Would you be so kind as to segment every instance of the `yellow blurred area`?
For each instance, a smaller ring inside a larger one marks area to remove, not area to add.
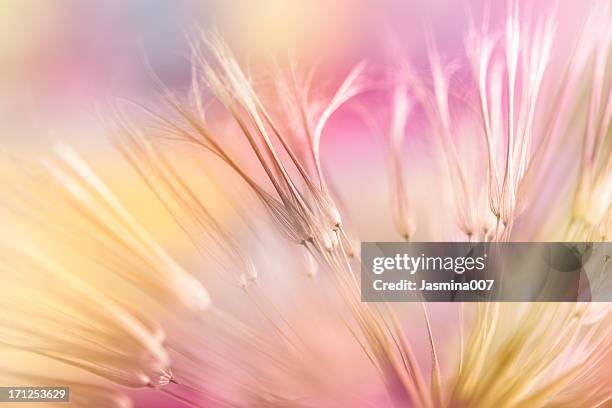
[[[126,164],[115,161],[113,165],[98,169],[100,175],[129,211],[153,237],[158,242],[174,257],[184,266],[200,261],[195,244],[181,229],[174,218],[140,178],[133,174]],[[187,180],[203,204],[219,221],[225,225],[231,226],[236,217],[223,194],[206,180],[206,177],[198,167],[189,163],[180,163],[181,175]]]
[[[0,60],[5,69],[8,65],[19,66],[26,62],[23,58],[28,58],[36,49],[40,42],[53,26],[54,19],[52,18],[58,8],[57,2],[49,2],[33,0],[0,0]]]
[[[43,165],[44,161],[54,158],[52,154],[32,158],[32,160],[0,155],[0,182],[9,187],[3,190],[0,199],[5,195],[4,206],[0,206],[0,221],[13,226],[0,232],[0,236],[9,239],[16,234],[31,237],[36,236],[41,248],[53,248],[52,252],[55,258],[80,273],[95,275],[101,272],[96,269],[87,270],[82,259],[75,254],[72,248],[68,250],[56,244],[57,235],[46,229],[48,223],[58,223],[72,238],[91,230],[71,204],[60,196],[50,193],[48,180],[52,180]],[[193,262],[197,252],[194,246],[168,210],[126,161],[118,158],[118,153],[112,149],[101,149],[95,154],[84,152],[83,157],[115,196],[145,230],[164,248],[181,263],[186,262]],[[202,166],[197,163],[198,157],[188,158],[181,156],[174,161],[183,178],[188,180],[193,191],[218,221],[230,227],[236,220],[237,215],[228,202],[228,198],[204,172]],[[96,250],[96,242],[88,239],[82,239],[76,242],[84,254]],[[105,282],[110,285],[116,282]],[[30,215],[41,217],[36,219]]]
[[[255,0],[251,1],[218,1],[224,22],[232,28],[237,39],[248,48],[263,53],[290,48],[299,50],[303,52],[319,54],[324,51],[328,52],[340,43],[349,38],[350,34],[361,27],[359,1],[337,0],[332,1],[310,0]]]

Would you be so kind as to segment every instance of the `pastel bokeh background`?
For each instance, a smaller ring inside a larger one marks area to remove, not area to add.
[[[458,58],[463,52],[465,31],[471,14],[476,21],[482,16],[484,5],[490,3],[493,21],[502,22],[507,2],[478,0],[454,1],[438,0],[384,1],[350,0],[316,1],[296,0],[215,1],[113,0],[103,2],[62,0],[51,3],[32,0],[3,0],[0,4],[0,65],[2,80],[0,103],[3,142],[35,149],[54,132],[86,144],[101,139],[91,120],[95,111],[107,101],[118,97],[139,99],[148,97],[155,92],[147,65],[172,89],[186,89],[190,79],[189,52],[186,37],[197,28],[218,27],[239,53],[253,60],[289,51],[297,53],[306,65],[315,61],[324,61],[326,77],[341,77],[357,61],[366,58],[375,66],[384,66],[390,38],[394,39],[399,52],[417,64],[426,65],[426,36],[432,37],[442,54]],[[579,2],[566,1],[558,7],[558,46],[571,43],[586,8]],[[554,1],[542,1],[528,7],[535,13],[552,10]]]
[[[482,15],[485,0],[456,1],[443,0],[381,1],[352,0],[316,1],[297,0],[213,1],[113,0],[102,2],[70,0],[42,3],[35,0],[3,0],[1,4],[1,24],[0,57],[3,90],[1,100],[2,127],[10,129],[2,135],[6,142],[36,145],[41,130],[69,128],[67,136],[82,140],[97,139],[88,128],[87,117],[108,98],[149,96],[152,92],[152,84],[146,69],[148,63],[170,88],[186,87],[189,80],[189,49],[184,38],[197,27],[220,29],[238,52],[252,59],[288,50],[296,53],[307,62],[322,60],[335,70],[325,69],[326,76],[343,75],[356,60],[367,58],[382,66],[390,36],[394,37],[401,52],[417,62],[424,63],[426,59],[425,35],[433,36],[438,47],[450,56],[458,56],[462,53],[463,37],[470,13],[477,19]],[[559,9],[559,43],[571,38],[585,8],[578,2],[563,2]],[[490,5],[492,16],[501,15],[506,11],[505,1],[495,1]],[[553,2],[543,1],[529,7],[535,11],[551,9]]]
[[[273,55],[294,52],[305,67],[320,63],[320,81],[323,89],[338,82],[358,62],[365,59],[377,76],[385,75],[391,59],[406,58],[426,74],[427,70],[427,40],[431,40],[449,61],[464,54],[464,36],[470,20],[479,21],[488,7],[493,24],[503,24],[507,2],[479,0],[452,1],[442,0],[381,1],[351,0],[316,1],[302,0],[207,1],[113,0],[102,2],[71,0],[41,3],[35,0],[3,0],[0,4],[0,74],[2,81],[0,100],[0,122],[2,146],[27,155],[44,152],[58,140],[68,141],[101,157],[114,154],[108,143],[109,138],[100,124],[98,114],[118,98],[149,102],[157,94],[150,69],[171,89],[181,93],[188,88],[190,77],[189,47],[186,38],[198,28],[218,28],[243,61],[257,68],[259,62]],[[348,196],[363,182],[380,179],[385,170],[382,137],[366,127],[354,111],[347,110],[333,117],[323,140],[323,161],[333,158],[334,176],[340,178]],[[556,10],[558,23],[555,46],[562,50],[569,47],[587,8],[577,1],[562,2],[555,9],[553,0],[534,3],[525,2],[530,13],[536,14]],[[383,123],[386,99],[372,91],[359,101]],[[412,140],[427,137],[417,123],[408,138]],[[368,213],[371,202],[354,203]],[[370,197],[385,197],[381,191]],[[374,238],[383,238],[384,228]],[[373,182],[372,188],[384,185]],[[363,172],[365,162],[370,168]]]
[[[77,1],[0,0],[0,147],[19,157],[45,156],[56,140],[66,141],[78,148],[157,239],[185,264],[198,265],[181,232],[126,164],[117,157],[98,115],[106,111],[108,103],[118,98],[139,101],[155,100],[156,92],[151,70],[173,91],[182,93],[190,86],[190,50],[186,39],[198,28],[215,28],[222,32],[241,60],[255,67],[262,67],[266,58],[291,51],[305,66],[321,63],[318,79],[322,87],[337,83],[358,61],[367,60],[374,78],[383,78],[391,58],[407,58],[426,73],[427,65],[427,41],[433,41],[444,57],[463,59],[464,36],[470,17],[478,21],[489,6],[493,24],[502,24],[506,9],[505,1],[399,0],[213,0],[199,1],[133,0]],[[367,126],[355,110],[347,109],[334,116],[326,129],[322,145],[324,168],[344,199],[348,215],[363,241],[398,240],[390,213],[384,136]],[[416,215],[423,217],[434,214],[435,222],[417,232],[417,238],[451,240],[461,235],[455,227],[450,195],[439,194],[451,189],[436,161],[425,126],[409,124],[407,159],[415,170],[407,178],[420,198],[414,202]],[[581,1],[562,1],[557,5],[558,21],[556,52],[563,54],[574,37],[585,10]],[[450,326],[455,308],[436,304],[432,308],[432,323],[441,338],[457,334]],[[374,91],[359,97],[359,105],[373,112],[376,121],[385,124],[386,93]],[[179,407],[184,405],[148,391],[131,392],[138,407]],[[207,197],[208,203],[232,225],[235,215],[212,193]],[[554,1],[526,2],[534,14],[547,12],[554,8]],[[424,362],[427,356],[427,342],[422,336],[409,335]],[[279,248],[255,247],[262,261],[266,254]],[[350,355],[341,363],[350,367]],[[194,167],[189,174],[196,178],[198,170]],[[21,361],[19,354],[6,357]]]

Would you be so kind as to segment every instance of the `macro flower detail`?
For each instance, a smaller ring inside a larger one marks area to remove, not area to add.
[[[608,1],[586,2],[579,25],[562,18],[563,6],[539,7],[512,0],[502,12],[491,4],[469,11],[460,50],[448,48],[435,32],[427,33],[420,54],[399,39],[391,54],[383,47],[316,63],[291,49],[251,56],[222,28],[190,30],[184,42],[189,55],[178,85],[150,66],[141,73],[152,81],[145,98],[113,98],[99,109],[98,122],[111,152],[91,152],[63,140],[34,158],[2,150],[0,201],[0,306],[0,385],[70,387],[71,405],[78,407],[504,407],[606,407],[612,402],[612,310],[608,302],[379,303],[362,301],[359,243],[372,241],[567,242],[608,242],[612,226],[612,81],[610,61],[612,7]],[[593,288],[606,289],[612,264],[607,256],[598,274],[588,277]],[[569,48],[558,36],[573,40]]]

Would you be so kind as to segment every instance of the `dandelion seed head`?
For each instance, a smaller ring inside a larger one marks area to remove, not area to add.
[[[506,241],[608,239],[612,221],[609,134],[612,104],[608,71],[611,37],[609,2],[598,2],[570,54],[559,51],[555,40],[564,29],[557,14],[531,16],[529,6],[512,2],[500,23],[484,13],[483,22],[470,24],[465,52],[450,59],[432,36],[427,41],[428,62],[424,70],[404,58],[390,70],[369,59],[345,70],[345,77],[324,90],[315,71],[293,58],[272,64],[270,79],[242,63],[220,33],[203,29],[190,39],[192,84],[187,92],[171,89],[159,81],[161,105],[111,106],[112,132],[118,152],[176,230],[176,237],[159,237],[87,158],[61,143],[41,162],[11,170],[1,190],[0,219],[9,226],[0,236],[0,307],[0,343],[6,348],[33,355],[90,376],[111,389],[68,381],[76,399],[90,393],[95,407],[131,406],[121,387],[141,388],[189,406],[333,406],[604,406],[609,400],[610,306],[603,303],[478,303],[464,305],[362,303],[358,270],[360,241],[374,237],[432,240]],[[381,112],[384,164],[388,164],[388,196],[380,199],[391,207],[367,207],[379,197],[368,197],[358,171],[372,172],[378,185],[377,163],[361,163],[343,177],[337,150],[328,156],[321,147],[333,133],[332,119],[358,100],[373,118]],[[212,204],[218,194],[235,206],[222,212]],[[198,172],[186,169],[184,151],[199,164]],[[207,190],[200,185],[207,178],[219,180],[220,188]],[[348,195],[347,180],[358,185],[361,195]],[[603,259],[602,277],[610,263]],[[458,319],[440,320],[457,312]]]

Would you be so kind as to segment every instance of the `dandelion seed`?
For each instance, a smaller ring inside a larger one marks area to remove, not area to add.
[[[210,305],[210,300],[207,292],[196,279],[181,268],[148,234],[132,217],[129,213],[78,155],[67,147],[59,146],[58,152],[67,170],[51,162],[47,164],[48,169],[68,194],[80,202],[84,209],[89,212],[95,221],[94,225],[103,230],[110,227],[129,250],[145,259],[149,267],[159,272],[127,277],[130,279],[138,279],[143,284],[177,302],[192,313],[206,310]],[[68,168],[75,173],[74,177],[67,173]],[[93,188],[93,193],[87,192],[86,187]],[[139,273],[128,269],[121,272]],[[164,273],[159,273],[160,265]]]
[[[157,375],[170,363],[167,354],[159,340],[141,323],[120,306],[105,298],[86,283],[69,274],[58,264],[25,242],[2,242],[1,248],[5,264],[2,273],[8,282],[3,287],[2,303],[5,309],[1,334],[3,344],[31,351],[87,370],[124,385],[138,387],[157,384]],[[46,285],[58,281],[65,282],[66,287],[54,291],[46,289]],[[24,299],[36,299],[36,302],[24,302]],[[18,271],[25,271],[26,275],[20,277]],[[42,282],[34,286],[32,282]]]

